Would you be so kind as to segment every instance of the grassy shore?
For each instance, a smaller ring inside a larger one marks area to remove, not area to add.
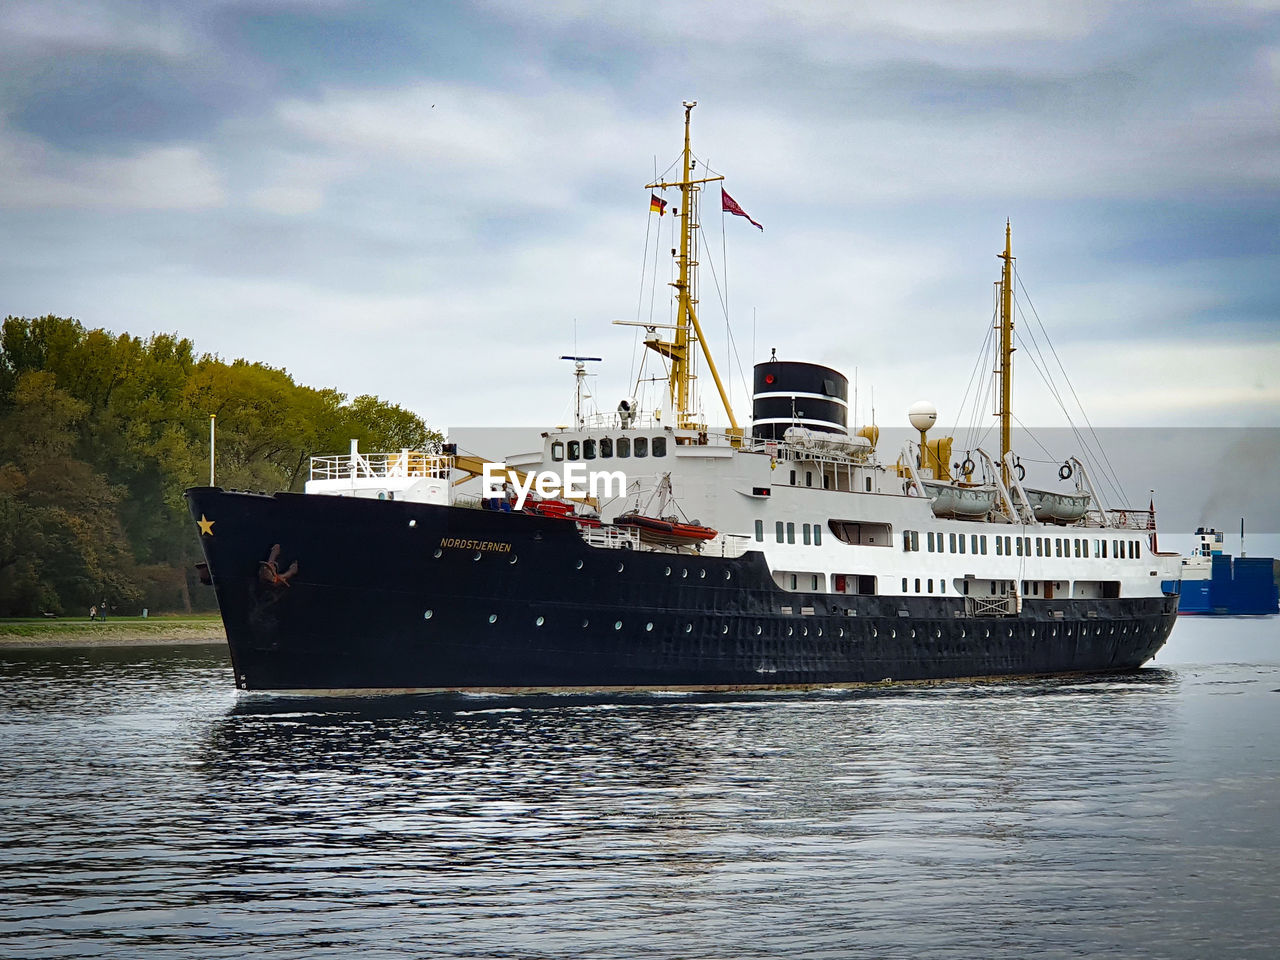
[[[0,647],[93,646],[168,645],[214,643],[226,641],[220,617],[215,613],[152,616],[147,618],[110,616],[107,620],[92,621],[85,617],[72,617],[17,619],[0,619]]]

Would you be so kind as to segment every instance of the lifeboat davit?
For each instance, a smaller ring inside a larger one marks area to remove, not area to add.
[[[677,547],[695,545],[709,540],[717,536],[718,530],[695,523],[684,522],[674,517],[661,518],[644,516],[635,512],[631,512],[620,515],[613,521],[614,526],[634,528],[643,543]]]

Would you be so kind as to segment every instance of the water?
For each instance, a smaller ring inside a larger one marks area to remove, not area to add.
[[[1280,620],[1182,620],[1156,666],[1123,678],[897,687],[820,694],[521,698],[449,697],[339,701],[236,697],[225,656],[215,647],[0,653],[0,957],[51,957],[725,957],[1272,957],[1280,927],[1280,746]]]

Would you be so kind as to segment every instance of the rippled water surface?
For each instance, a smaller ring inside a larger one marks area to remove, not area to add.
[[[1273,957],[1280,928],[1280,631],[1275,620],[1182,622],[1157,665],[1124,678],[940,685],[781,695],[307,700],[237,696],[221,649],[185,648],[0,652],[0,957],[735,957]],[[1228,663],[1233,643],[1247,633],[1248,662]],[[1181,638],[1196,641],[1189,663],[1175,655]]]

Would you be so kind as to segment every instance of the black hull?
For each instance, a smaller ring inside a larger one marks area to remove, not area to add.
[[[873,597],[783,592],[774,585],[761,553],[726,559],[590,547],[565,520],[400,502],[291,494],[268,496],[195,487],[187,492],[191,514],[214,522],[201,539],[226,628],[238,687],[249,690],[498,690],[707,689],[854,684],[871,682],[1120,671],[1139,667],[1163,645],[1177,617],[1177,597],[1027,601],[1018,617],[967,617],[962,597]],[[296,561],[297,573],[282,583],[262,565],[279,543],[278,573]]]

